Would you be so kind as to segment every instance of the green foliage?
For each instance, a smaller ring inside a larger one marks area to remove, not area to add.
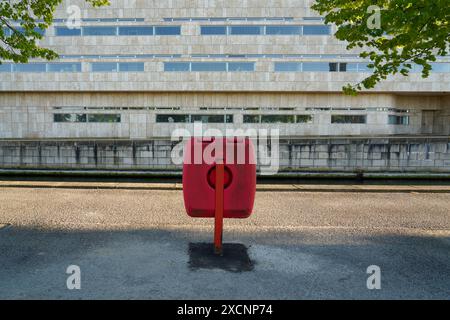
[[[49,49],[40,47],[37,42],[42,36],[39,30],[45,30],[52,24],[54,12],[56,8],[63,0],[0,0],[0,64],[2,60],[10,60],[16,62],[25,63],[31,58],[43,58],[49,60],[55,59],[58,55],[53,51]],[[95,7],[101,6],[109,4],[108,0],[85,0]],[[16,22],[19,22],[20,28]]]
[[[350,84],[343,88],[344,92],[348,94],[355,94],[362,89],[371,89],[390,75],[399,74],[407,76],[411,70],[413,62],[423,67],[422,78],[428,78],[431,68],[430,62],[436,61],[436,57],[448,55],[450,39],[450,0],[316,0],[313,9],[326,16],[326,22],[335,24],[338,28],[335,37],[348,43],[347,49],[362,48],[361,57],[372,61],[373,73],[361,82],[354,85]],[[375,13],[367,9],[374,5],[381,7],[379,28],[373,28],[367,21],[372,21]]]

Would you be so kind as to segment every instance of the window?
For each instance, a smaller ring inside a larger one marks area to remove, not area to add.
[[[11,30],[8,28],[4,27],[3,29],[2,27],[3,33],[5,36],[10,36],[11,34]]]
[[[54,122],[86,122],[87,118],[86,119],[86,114],[54,114]]]
[[[347,66],[347,72],[358,72],[358,64],[356,63],[348,63]]]
[[[234,121],[234,116],[232,115],[225,115],[225,123],[233,123]]]
[[[119,63],[119,72],[143,72],[144,70],[144,63],[142,62],[125,62],[123,63]]]
[[[81,28],[75,29],[77,28],[71,29],[63,26],[55,27],[55,32],[56,36],[114,36],[118,35],[123,36],[141,36],[164,35],[181,35],[181,26],[112,26],[86,26]]]
[[[118,70],[118,64],[114,62],[108,63],[110,62],[99,62],[95,63],[91,63],[91,71],[94,72],[117,72]]]
[[[191,63],[191,71],[194,72],[226,72],[227,68],[226,63],[222,62],[195,62]]]
[[[329,63],[329,71],[332,72],[337,72],[338,70],[338,63]]]
[[[326,25],[311,25],[307,26],[303,26],[303,35],[331,35],[331,27]]]
[[[0,65],[0,72],[11,72],[12,70],[12,65],[7,63],[3,63],[1,64]]]
[[[441,73],[450,73],[450,63],[431,63],[432,68],[432,72]]]
[[[260,123],[260,115],[243,115],[243,123]]]
[[[274,66],[275,72],[347,72],[349,64],[345,63],[337,63],[333,62],[329,63],[325,62],[276,62]],[[358,66],[355,64],[350,64],[349,69],[351,71],[358,71]]]
[[[55,27],[55,35],[58,36],[81,36],[81,28],[72,28],[72,29],[65,27]]]
[[[152,26],[127,26],[123,27],[119,27],[119,35],[139,36],[146,35],[144,36],[152,35],[154,34],[154,30]]]
[[[169,72],[183,72],[190,71],[190,63],[188,62],[165,62],[164,65],[164,71]]]
[[[296,123],[312,123],[313,119],[313,116],[311,115],[297,115],[296,118]]]
[[[358,72],[366,73],[370,73],[374,70],[371,68],[369,68],[367,63],[358,63]]]
[[[179,115],[170,114],[172,115],[157,115],[156,118],[156,122],[159,123],[189,123],[189,115],[183,115],[177,114]]]
[[[83,27],[83,35],[90,36],[98,36],[117,35],[117,27],[97,26],[91,26],[87,27]]]
[[[41,35],[41,36],[45,35],[45,30],[42,29],[37,27],[38,28],[34,28],[33,31]],[[25,34],[25,29],[22,27],[14,27],[16,31],[18,31],[20,33]],[[12,31],[11,32],[12,34]]]
[[[181,33],[181,27],[179,26],[155,26],[155,35],[180,35]]]
[[[366,122],[366,116],[364,115],[332,115],[331,118],[331,123],[336,124],[365,124]]]
[[[201,35],[226,35],[227,33],[227,27],[225,26],[201,26]]]
[[[47,64],[47,71],[50,72],[81,72],[81,63],[51,63]]]
[[[232,123],[233,121],[233,116],[231,115],[191,115],[191,122],[213,123]]]
[[[389,115],[388,122],[389,125],[409,125],[410,121],[410,117],[408,116],[403,116]]]
[[[96,63],[91,63],[91,71],[94,72],[143,72],[144,70],[144,63],[142,62],[124,62],[120,63],[112,62],[98,62]]]
[[[17,64],[13,65],[13,72],[46,72],[46,64],[44,63],[30,63],[28,64]]]
[[[278,62],[280,63],[275,63],[275,72],[301,72],[302,70],[302,63],[292,62]]]
[[[169,72],[251,72],[255,71],[255,62],[164,62],[164,71]]]
[[[303,72],[327,72],[331,71],[330,69],[331,65],[329,63],[323,62],[306,62],[304,63],[303,64]]]
[[[226,26],[222,25],[216,26],[211,26],[203,25],[201,28],[201,34],[204,35],[275,35],[331,35],[331,27],[327,25],[305,25],[307,26],[299,25],[236,25]],[[247,19],[249,21],[253,21],[248,19]]]
[[[88,122],[92,122],[99,123],[99,122],[106,123],[117,123],[121,122],[121,115],[119,114],[88,114]]]
[[[251,62],[241,62],[231,63],[232,62],[228,63],[228,71],[231,72],[251,72],[255,71],[255,63]]]
[[[300,26],[266,26],[266,35],[301,35],[302,33],[302,27]]]
[[[295,116],[293,115],[261,115],[261,123],[295,123]]]
[[[54,122],[84,122],[82,123],[89,122],[120,122],[121,118],[120,114],[54,114]]]
[[[230,26],[230,34],[233,35],[259,35],[263,34],[263,27],[261,26],[252,26],[248,25],[250,26]]]

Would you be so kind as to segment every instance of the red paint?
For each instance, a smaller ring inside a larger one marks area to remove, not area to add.
[[[251,215],[253,208],[256,190],[256,163],[253,144],[249,138],[219,138],[216,140],[213,138],[191,138],[186,144],[184,152],[183,181],[183,190],[185,207],[189,216],[199,218],[215,218],[216,199],[215,184],[217,180],[217,172],[215,159],[208,165],[203,157],[198,158],[199,164],[194,164],[194,149],[197,148],[203,152],[212,143],[216,141],[223,144],[223,155],[218,154],[219,158],[223,156],[224,164],[223,218],[247,218]],[[241,160],[241,164],[237,163],[238,157],[236,152],[241,149],[244,156]],[[234,150],[234,157],[229,159],[231,154],[227,150]]]
[[[214,240],[215,254],[222,254],[223,223],[224,203],[224,173],[225,171],[223,161],[218,160],[215,167],[216,180],[215,187],[215,225]]]

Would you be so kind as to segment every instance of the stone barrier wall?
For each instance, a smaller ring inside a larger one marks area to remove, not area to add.
[[[326,139],[320,138],[282,139],[279,144],[280,164],[280,172],[301,171],[386,172],[450,172],[450,137],[391,137],[387,138],[334,138]],[[180,170],[181,166],[173,164],[171,160],[171,151],[177,143],[169,140],[89,140],[84,141],[50,140],[0,140],[0,168],[46,169],[85,169],[138,170]]]

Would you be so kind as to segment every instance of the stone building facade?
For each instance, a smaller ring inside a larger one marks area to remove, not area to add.
[[[51,62],[34,60],[27,64],[17,65],[6,61],[0,67],[0,143],[2,166],[10,167],[9,159],[18,159],[18,166],[28,163],[20,159],[21,146],[10,156],[5,156],[8,143],[32,141],[37,146],[50,140],[59,141],[124,141],[130,146],[140,141],[167,141],[176,128],[192,128],[194,122],[201,121],[208,128],[278,128],[282,139],[359,139],[366,137],[390,138],[395,137],[427,137],[445,139],[450,133],[450,57],[439,57],[429,78],[423,80],[419,72],[414,72],[408,77],[396,76],[388,79],[369,92],[353,97],[343,95],[341,89],[345,84],[358,82],[369,74],[367,62],[358,57],[358,50],[346,50],[346,44],[333,38],[334,26],[325,25],[323,18],[310,9],[313,0],[173,0],[167,1],[145,0],[112,0],[109,7],[93,8],[83,0],[66,0],[57,10],[53,26],[46,30],[41,45],[55,50],[61,57]],[[306,161],[297,163],[291,154],[286,167],[316,166]],[[136,166],[131,159],[111,163],[119,167]],[[80,8],[80,26],[74,25],[73,15]],[[445,169],[448,164],[440,157],[434,166]],[[75,165],[88,164],[91,160],[75,160]],[[325,166],[343,167],[328,161]],[[435,147],[441,150],[446,143]],[[42,165],[42,159],[33,164]]]

